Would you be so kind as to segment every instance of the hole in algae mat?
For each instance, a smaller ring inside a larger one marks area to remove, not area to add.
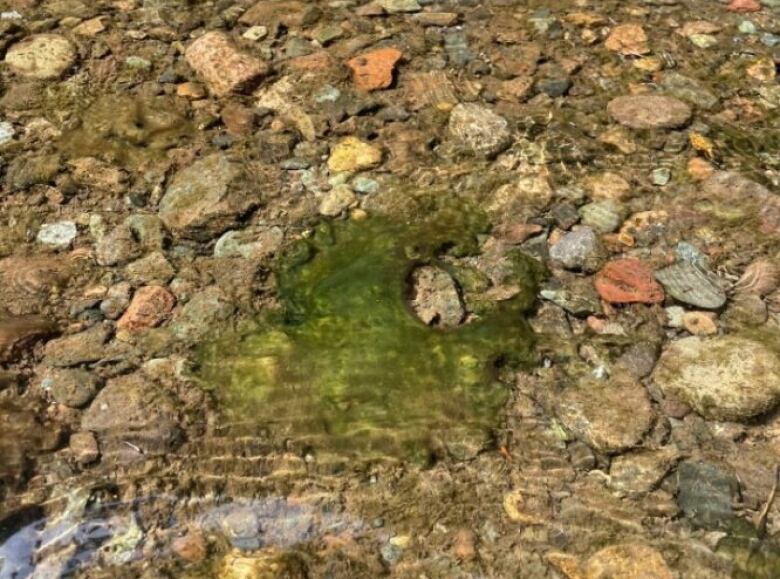
[[[363,222],[349,221],[323,227],[281,258],[277,268],[282,311],[260,320],[250,332],[224,337],[204,348],[200,372],[205,384],[214,390],[229,423],[250,423],[265,430],[275,441],[292,441],[300,448],[373,460],[385,457],[423,461],[444,450],[459,458],[473,455],[488,442],[511,392],[498,378],[499,368],[530,363],[532,334],[524,316],[533,303],[539,268],[534,261],[516,251],[511,261],[519,292],[511,299],[495,303],[468,324],[448,329],[427,327],[412,312],[408,303],[410,272],[420,264],[436,264],[445,267],[477,251],[476,234],[480,232],[479,221],[467,212],[448,214],[436,213],[422,223],[409,225],[375,217]]]

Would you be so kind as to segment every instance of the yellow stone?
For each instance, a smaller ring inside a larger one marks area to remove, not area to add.
[[[329,169],[333,172],[351,172],[363,170],[371,168],[379,164],[382,160],[382,153],[380,149],[355,137],[347,137],[337,144],[331,152],[328,162]]]
[[[673,575],[659,552],[648,546],[637,544],[622,544],[605,548],[593,555],[588,561],[585,567],[585,579],[673,579]]]

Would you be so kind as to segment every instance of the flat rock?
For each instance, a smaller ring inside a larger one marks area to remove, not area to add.
[[[608,453],[619,452],[638,445],[645,433],[650,429],[654,417],[649,397],[644,387],[638,382],[624,375],[617,374],[606,381],[594,379],[585,379],[575,386],[567,388],[560,396],[556,404],[556,413],[566,428],[581,440],[600,452]]]
[[[352,70],[353,83],[357,89],[367,91],[374,91],[389,88],[393,81],[393,75],[396,65],[401,58],[402,54],[400,50],[393,48],[382,48],[360,55],[349,60],[346,65]]]
[[[664,299],[663,289],[654,277],[653,270],[647,265],[636,259],[621,259],[609,262],[599,271],[594,280],[595,286],[601,298],[608,302],[621,304],[634,303],[662,303]]]
[[[714,275],[690,263],[680,262],[655,272],[655,277],[661,283],[668,294],[678,301],[704,309],[718,309],[725,304],[727,296]]]
[[[589,558],[585,565],[585,579],[673,579],[674,576],[660,553],[651,547],[636,543],[609,546],[599,551]]]
[[[68,367],[100,360],[106,353],[105,345],[113,332],[108,324],[96,324],[87,330],[55,339],[47,343],[44,349],[44,363],[57,367]]]
[[[653,374],[654,381],[664,394],[682,401],[706,418],[725,421],[743,421],[770,411],[780,402],[780,360],[774,351],[758,341],[737,336],[723,336],[709,339],[690,337],[675,341],[663,352]]]
[[[680,507],[688,518],[692,520],[695,525],[706,528],[726,528],[736,518],[732,506],[732,502],[738,491],[738,481],[732,476],[713,464],[702,462],[686,461],[679,465],[677,471],[677,483],[678,489],[677,500]]]
[[[213,286],[196,293],[192,298],[182,309],[171,326],[174,335],[183,341],[193,341],[199,339],[208,334],[214,332],[218,324],[227,320],[233,313],[235,308],[223,291]]]
[[[174,401],[166,391],[140,374],[136,373],[111,379],[98,394],[84,413],[81,422],[82,430],[93,432],[99,441],[103,454],[116,454],[120,457],[135,458],[166,453],[172,448],[178,439],[180,431],[178,426]]]
[[[508,148],[512,141],[512,136],[507,120],[489,109],[474,103],[456,104],[451,113],[448,128],[451,135],[458,145],[477,155],[487,157],[493,157]]]
[[[76,50],[69,40],[61,36],[53,34],[39,34],[28,37],[12,46],[5,55],[5,62],[13,72],[23,77],[40,80],[59,79],[76,61]]]
[[[640,56],[650,52],[647,35],[641,25],[637,24],[625,24],[617,26],[613,29],[605,41],[605,47],[624,56]]]
[[[242,168],[222,154],[214,154],[197,161],[187,168],[182,170],[175,175],[159,205],[159,216],[168,228],[176,234],[184,237],[205,238],[221,233],[236,223],[237,219],[257,203],[257,197],[251,195],[245,189],[246,184]]]
[[[683,127],[689,122],[692,116],[692,111],[689,105],[673,97],[657,95],[636,95],[618,97],[609,102],[607,109],[608,114],[620,124],[633,129],[671,129]]]
[[[670,446],[655,450],[643,450],[616,457],[611,463],[609,473],[609,487],[617,491],[632,494],[640,494],[652,491],[661,481],[672,468],[681,455],[678,449]]]
[[[228,36],[220,32],[209,32],[195,40],[186,50],[185,57],[188,64],[206,83],[211,92],[217,96],[223,96],[233,93],[240,93],[254,88],[269,71],[268,65],[258,58],[241,52],[233,45]]]
[[[215,245],[214,256],[219,258],[228,257],[240,257],[253,260],[262,259],[273,254],[280,248],[284,238],[284,233],[282,228],[274,226],[255,226],[242,230],[231,230],[222,235]]]

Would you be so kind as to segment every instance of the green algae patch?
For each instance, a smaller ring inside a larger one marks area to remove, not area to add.
[[[212,388],[230,422],[251,422],[266,429],[276,440],[293,440],[303,448],[369,459],[387,457],[422,461],[443,450],[460,457],[470,456],[484,446],[499,423],[511,389],[498,379],[501,367],[529,364],[533,338],[524,316],[532,304],[539,271],[535,261],[519,253],[512,256],[513,273],[521,289],[515,296],[479,313],[469,324],[447,329],[425,326],[408,306],[410,274],[417,265],[430,264],[452,270],[450,260],[477,252],[477,235],[488,226],[477,212],[458,210],[433,213],[431,218],[412,224],[375,217],[362,222],[350,221],[321,227],[312,237],[291,248],[281,259],[277,273],[281,311],[259,320],[251,331],[223,338],[204,348],[201,378]]]

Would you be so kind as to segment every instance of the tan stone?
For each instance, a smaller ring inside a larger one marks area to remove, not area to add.
[[[585,566],[585,579],[673,579],[672,573],[660,553],[651,547],[639,544],[622,544],[608,547],[594,554],[587,562]]]
[[[379,164],[382,159],[382,153],[380,149],[363,141],[356,137],[347,137],[337,144],[333,149],[328,160],[328,167],[333,172],[359,171],[371,168]]]
[[[261,60],[237,50],[227,36],[220,32],[209,32],[195,40],[186,50],[185,57],[188,64],[206,83],[213,94],[219,96],[251,90],[269,71],[269,67]]]

